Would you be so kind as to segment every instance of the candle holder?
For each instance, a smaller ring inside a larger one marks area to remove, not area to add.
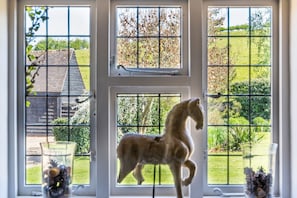
[[[62,198],[71,197],[72,178],[73,166],[73,159],[76,147],[76,143],[74,142],[56,141],[58,142],[48,142],[40,143],[42,152],[42,193],[44,198]]]
[[[245,144],[242,146],[243,156],[243,160],[244,172],[245,176],[244,189],[245,197],[250,198],[269,198],[273,197],[273,185],[275,165],[275,157],[277,148],[277,144],[273,143],[274,144]]]

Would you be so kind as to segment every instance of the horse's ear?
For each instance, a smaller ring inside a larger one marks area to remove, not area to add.
[[[198,104],[199,106],[200,102],[200,98],[196,98],[192,100],[194,101],[193,102]]]
[[[190,108],[194,108],[194,107],[199,105],[200,103],[200,98],[193,98],[195,99],[191,99],[189,102],[189,106]]]

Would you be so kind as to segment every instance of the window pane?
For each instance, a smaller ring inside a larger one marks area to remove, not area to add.
[[[117,7],[116,21],[116,35],[116,65],[122,65],[128,68],[152,68],[156,69],[177,68],[181,68],[181,11],[181,7],[132,7],[126,8]]]
[[[168,113],[174,105],[180,102],[181,98],[181,94],[117,94],[117,141],[119,142],[122,136],[127,133],[137,133],[145,135],[159,135],[163,133],[166,118]],[[173,184],[173,180],[172,175],[168,166],[166,165],[161,165],[156,167],[157,182],[159,179],[159,185],[168,184]],[[152,165],[145,165],[142,171],[145,180],[143,184],[153,184],[152,178],[154,166]],[[131,173],[118,185],[137,185],[136,181]]]
[[[91,126],[89,108],[90,110],[90,103],[88,99],[90,86],[90,20],[90,7],[78,6],[74,7],[68,6],[59,6],[37,7],[26,7],[26,71],[24,80],[26,85],[25,109],[26,161],[26,184],[41,184],[41,169],[41,155],[40,142],[53,141],[73,141],[77,143],[77,147],[75,155],[73,184],[90,184],[90,136]],[[37,170],[39,174],[34,174]]]
[[[207,92],[209,97],[207,101],[208,111],[208,149],[209,153],[208,160],[208,184],[242,184],[244,180],[241,145],[245,143],[269,143],[272,131],[271,124],[271,115],[272,111],[271,102],[271,70],[272,38],[270,33],[271,29],[271,7],[265,7],[259,8],[255,7],[209,7],[208,12],[208,64],[207,71],[208,75]]]

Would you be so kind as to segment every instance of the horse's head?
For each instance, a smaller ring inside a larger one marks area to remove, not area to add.
[[[199,98],[195,98],[195,99],[190,100],[188,104],[188,114],[196,123],[196,129],[202,129],[203,127],[204,120],[203,109],[202,105],[200,104],[200,100]]]

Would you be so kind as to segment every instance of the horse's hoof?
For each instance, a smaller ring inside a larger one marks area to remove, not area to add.
[[[138,181],[138,185],[142,185],[142,182],[145,180],[140,180],[142,181]]]
[[[191,184],[192,181],[189,179],[185,179],[187,180],[183,180],[182,183],[183,186],[189,186],[187,185]]]

